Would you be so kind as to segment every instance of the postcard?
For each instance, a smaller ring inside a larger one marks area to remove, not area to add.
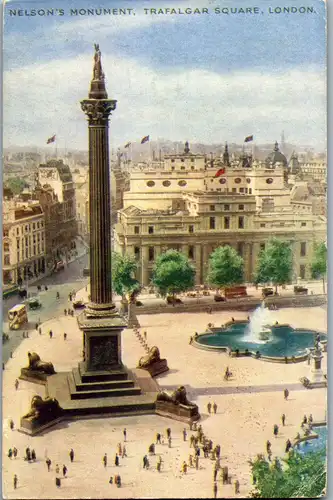
[[[12,0],[4,7],[3,287],[3,339],[2,346],[3,414],[2,484],[5,499],[198,498],[317,498],[326,494],[327,400],[327,185],[326,130],[326,7],[324,1],[179,0],[100,0]]]

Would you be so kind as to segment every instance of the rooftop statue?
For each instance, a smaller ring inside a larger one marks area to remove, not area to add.
[[[104,74],[102,69],[101,58],[101,52],[99,48],[99,44],[94,44],[95,50],[94,60],[93,79],[96,80],[103,80],[104,78]]]

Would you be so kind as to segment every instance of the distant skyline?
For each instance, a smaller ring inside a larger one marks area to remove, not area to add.
[[[205,143],[241,142],[246,135],[254,134],[257,143],[274,143],[284,130],[287,141],[296,145],[308,145],[319,151],[326,148],[326,65],[325,4],[317,0],[303,5],[314,6],[315,14],[268,14],[266,0],[256,2],[262,14],[213,14],[214,7],[249,7],[244,1],[175,2],[168,0],[162,8],[208,7],[210,14],[172,15],[145,15],[143,8],[162,7],[160,2],[107,1],[96,4],[83,0],[79,2],[57,1],[57,9],[63,8],[65,16],[9,16],[9,9],[17,10],[46,9],[45,2],[8,2],[6,6],[4,38],[4,148],[11,145],[44,147],[48,137],[56,134],[58,148],[87,149],[87,124],[79,102],[87,96],[92,73],[94,42],[100,44],[109,97],[119,101],[110,122],[110,145],[115,148],[129,141],[136,142],[148,133],[153,141],[162,136],[173,141],[185,141]],[[70,9],[104,8],[135,8],[135,15],[69,16]],[[273,7],[280,4],[273,0],[269,5]]]

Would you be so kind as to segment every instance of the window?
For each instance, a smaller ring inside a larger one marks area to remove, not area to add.
[[[171,170],[174,171],[175,169],[174,165],[173,167],[172,165]],[[174,161],[174,160],[173,159],[173,161]]]
[[[36,228],[36,224],[34,223],[31,225],[33,226],[33,230],[37,229]]]
[[[251,179],[249,178],[247,178],[246,181],[249,185],[251,183]]]
[[[301,242],[300,251],[300,253],[301,257],[305,257],[306,255],[306,242]]]
[[[148,256],[149,262],[154,261],[154,256],[155,258],[154,251],[154,247],[148,247]]]
[[[184,180],[180,180],[178,183],[179,186],[183,187],[187,185],[187,182]]]
[[[191,160],[191,162],[194,162],[195,161],[193,157]]]
[[[3,248],[4,252],[9,252],[10,250],[9,246],[10,247],[8,242],[3,244]]]
[[[215,229],[215,217],[210,217],[210,229]]]
[[[302,222],[301,225],[301,227],[306,227],[306,222]]]
[[[265,243],[260,243],[260,251],[264,251],[265,249]]]
[[[230,217],[224,217],[224,229],[230,229]]]
[[[240,229],[244,229],[244,218],[243,216],[239,216],[238,219],[238,228]]]
[[[193,233],[194,231],[194,226],[193,225],[189,225],[189,233]]]
[[[238,207],[239,210],[244,210],[244,205],[242,204],[241,203]]]
[[[163,186],[165,187],[169,187],[171,184],[172,183],[168,180],[166,180],[162,182]]]
[[[265,212],[273,212],[274,210],[274,199],[272,198],[264,198],[262,201],[262,211]]]
[[[232,188],[232,192],[235,193],[237,192],[237,189],[236,188]]]
[[[185,170],[185,166],[181,166],[181,170]],[[183,160],[182,159],[182,161],[183,161]]]
[[[173,159],[170,161],[173,163],[176,161]]]
[[[240,256],[243,256],[244,247],[243,242],[238,242],[237,245],[237,251]]]
[[[28,232],[29,228],[29,227],[27,224],[25,227],[25,231]]]
[[[210,205],[210,211],[215,211],[215,205]]]
[[[4,255],[4,265],[10,265],[10,255],[8,254],[6,255]]]
[[[265,223],[261,223],[260,226],[261,227],[265,227],[266,226]]]
[[[266,180],[267,185],[268,184],[272,184],[273,182],[273,178],[269,178],[267,179]]]
[[[148,233],[150,234],[154,234],[154,226],[149,226],[148,229]]]
[[[226,178],[221,178],[219,181],[220,184],[225,184],[226,182]]]
[[[9,235],[9,230],[5,229],[3,231],[3,237],[8,237]]]
[[[138,226],[134,226],[134,234],[139,234],[140,232],[140,227]]]
[[[17,226],[16,231],[17,237],[19,234],[19,226],[18,228]]]
[[[249,194],[252,194],[252,188],[249,188]]]
[[[195,170],[195,167],[193,166],[191,166],[191,170]]]
[[[189,246],[188,253],[188,258],[190,259],[194,259],[194,246],[190,245],[192,246]]]
[[[301,264],[300,267],[300,278],[303,279],[305,278],[306,268],[307,267],[303,264]]]
[[[186,160],[182,159],[181,158],[181,162],[184,162]]]
[[[155,182],[153,181],[147,181],[146,185],[149,187],[151,187],[155,186]]]
[[[20,240],[21,239],[17,238],[17,249],[21,248],[20,247]]]
[[[237,184],[241,183],[241,178],[237,178],[233,181]]]
[[[240,188],[239,191],[240,193],[244,193],[244,188]]]
[[[140,258],[140,248],[136,246],[135,245],[134,250],[135,258],[138,259]]]
[[[224,210],[227,211],[231,210],[230,209],[230,205],[229,204],[225,204],[224,206]]]

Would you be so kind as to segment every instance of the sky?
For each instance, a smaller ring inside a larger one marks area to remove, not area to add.
[[[110,140],[112,148],[137,141],[149,134],[152,140],[165,139],[205,143],[242,142],[245,136],[253,134],[257,143],[273,143],[280,138],[283,129],[287,143],[313,146],[317,151],[326,148],[326,55],[325,6],[322,1],[303,2],[258,0],[254,5],[244,0],[145,1],[47,0],[19,2],[10,0],[6,5],[4,39],[4,147],[33,145],[44,147],[48,137],[56,134],[58,147],[72,149],[87,149],[87,124],[79,102],[87,96],[92,75],[94,44],[99,42],[109,97],[118,101],[110,123]],[[209,14],[145,14],[144,9],[207,9]],[[132,9],[130,15],[84,15],[88,9]],[[276,7],[291,7],[299,5],[314,9],[309,13],[291,13],[275,12]],[[57,9],[65,15],[42,15],[46,9]],[[70,15],[70,9],[81,9],[82,15]],[[230,12],[235,9],[252,9],[251,13]],[[215,8],[225,9],[225,13],[215,14]]]

